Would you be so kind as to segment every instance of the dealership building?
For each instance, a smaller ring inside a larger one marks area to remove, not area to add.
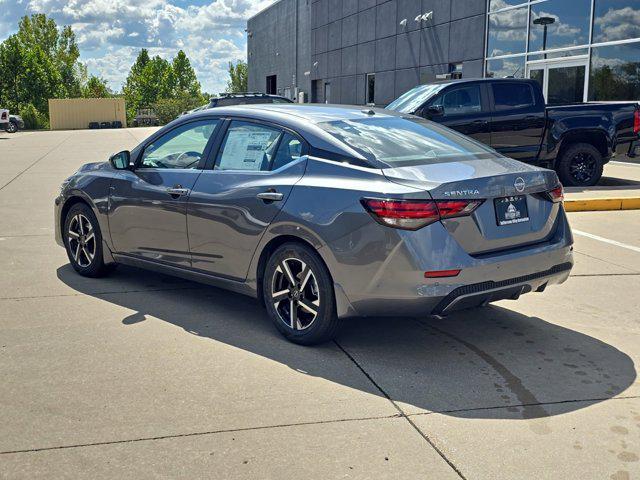
[[[278,94],[311,102],[385,105],[414,86],[446,78],[509,77],[534,79],[540,82],[548,103],[559,103],[595,100],[640,100],[640,0],[280,0],[248,20],[247,27],[249,90]]]

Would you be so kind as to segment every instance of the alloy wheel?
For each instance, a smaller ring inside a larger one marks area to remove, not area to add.
[[[275,269],[272,280],[271,294],[274,307],[281,321],[293,330],[304,330],[310,327],[317,318],[320,307],[320,297],[318,283],[315,275],[309,266],[301,260],[296,258],[288,258],[281,261]]]
[[[69,248],[75,262],[81,267],[85,268],[89,266],[95,257],[96,251],[96,239],[93,227],[87,217],[81,214],[76,214],[69,223],[67,234]]]
[[[596,159],[590,154],[586,152],[581,152],[576,154],[571,161],[569,169],[571,176],[575,179],[577,183],[582,184],[588,183],[596,173],[597,167]]]
[[[9,122],[9,123],[6,130],[9,133],[14,133],[17,131],[17,127],[13,122]]]

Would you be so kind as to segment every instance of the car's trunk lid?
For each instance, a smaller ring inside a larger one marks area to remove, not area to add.
[[[553,235],[559,207],[543,195],[559,184],[555,172],[525,164],[505,157],[496,156],[492,158],[442,162],[382,169],[385,175],[390,181],[423,189],[435,200],[483,199],[483,203],[470,216],[447,219],[442,222],[449,232],[469,254],[478,255],[513,248],[546,240]],[[506,208],[516,221],[505,224]],[[495,199],[504,199],[503,210],[496,206]],[[501,217],[497,218],[496,209]]]

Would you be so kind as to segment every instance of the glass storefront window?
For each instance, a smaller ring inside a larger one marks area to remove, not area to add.
[[[593,47],[591,60],[589,80],[589,100],[599,101],[610,100],[640,100],[640,42],[636,43],[609,46]]]
[[[595,0],[594,15],[593,43],[598,43],[636,38],[640,38],[640,2],[637,0]]]
[[[531,5],[529,47],[530,52],[540,51],[549,49],[588,44],[589,40],[591,0],[549,0],[549,1]]]
[[[488,60],[486,66],[486,77],[501,78],[511,77],[514,78],[524,78],[525,72],[525,56],[516,57]]]
[[[585,49],[565,50],[561,51],[535,54],[528,55],[528,60],[531,61],[547,59],[553,59],[586,55],[588,54],[588,48],[583,48]]]
[[[527,7],[490,14],[489,18],[487,56],[490,57],[511,54],[524,53],[526,48],[527,20]]]
[[[494,11],[518,5],[526,4],[528,0],[489,0],[489,11],[493,12]]]

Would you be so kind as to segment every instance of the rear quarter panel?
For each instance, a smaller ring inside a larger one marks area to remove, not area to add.
[[[366,211],[359,201],[364,197],[391,198],[429,198],[428,193],[423,190],[390,182],[384,177],[381,170],[353,166],[309,157],[305,174],[293,189],[285,205],[266,231],[258,247],[249,272],[248,281],[252,286],[257,287],[258,260],[267,243],[278,237],[288,235],[300,238],[312,245],[319,253],[328,267],[335,282],[343,286],[347,283],[361,284],[365,280],[373,277],[401,240],[401,231],[379,225]]]

